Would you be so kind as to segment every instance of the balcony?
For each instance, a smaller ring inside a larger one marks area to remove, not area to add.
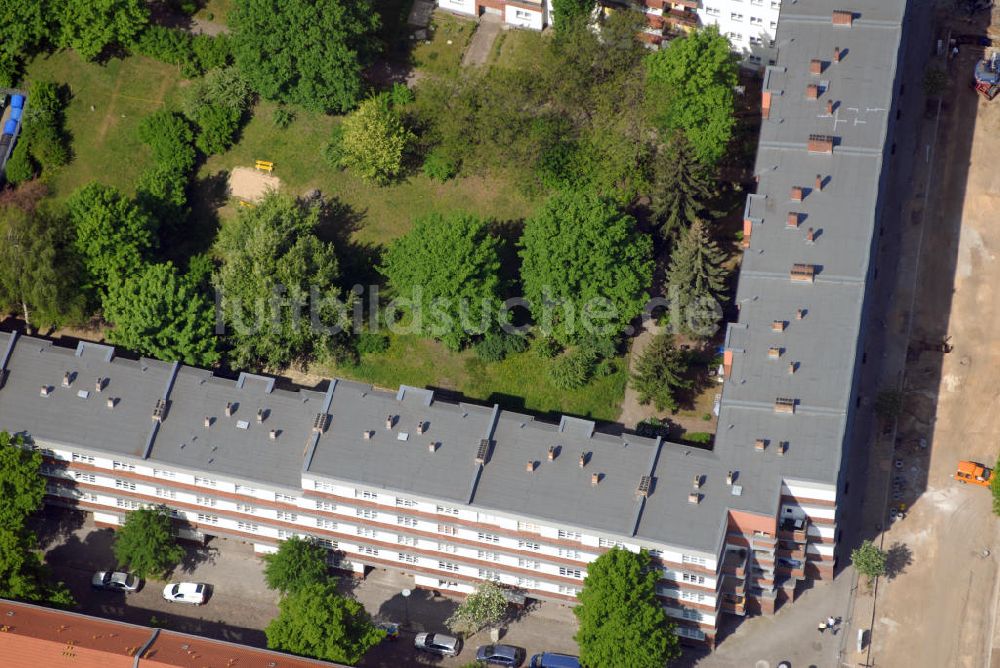
[[[721,610],[727,613],[739,615],[745,615],[746,612],[745,607],[746,600],[744,596],[739,596],[727,594],[723,596],[721,604]]]
[[[739,577],[744,577],[746,572],[747,552],[743,550],[728,550],[724,556],[722,564],[722,573],[728,575]]]
[[[687,30],[697,27],[698,23],[698,15],[693,11],[682,9],[668,9],[664,7],[663,16],[667,23],[675,27]]]
[[[778,530],[778,537],[784,540],[791,540],[797,542],[807,542],[807,533],[809,522],[807,518],[798,519],[786,518],[782,522]]]
[[[777,543],[777,537],[763,533],[755,532],[751,538],[752,547],[764,549],[773,549]]]

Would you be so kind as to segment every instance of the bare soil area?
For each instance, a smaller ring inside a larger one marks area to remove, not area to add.
[[[248,167],[237,167],[232,170],[229,177],[230,195],[235,198],[250,202],[260,201],[268,192],[280,189],[281,182],[278,177]]]

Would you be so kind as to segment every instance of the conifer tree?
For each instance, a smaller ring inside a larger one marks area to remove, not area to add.
[[[715,196],[712,174],[698,159],[685,137],[678,133],[659,150],[654,160],[654,171],[650,196],[651,201],[650,208],[659,235],[665,239],[674,239],[685,229],[712,212],[707,210],[707,203]]]
[[[724,265],[726,254],[709,235],[706,225],[697,219],[678,241],[671,255],[668,277],[669,297],[672,301],[671,312],[679,321],[675,323],[685,332],[703,338],[711,337],[721,316],[720,302],[726,301],[725,288],[729,271]]]
[[[675,411],[678,407],[676,392],[691,387],[691,382],[682,377],[687,370],[687,363],[684,353],[674,346],[672,333],[663,332],[655,336],[637,362],[631,380],[632,386],[639,394],[639,401],[643,406],[652,402],[659,411]]]

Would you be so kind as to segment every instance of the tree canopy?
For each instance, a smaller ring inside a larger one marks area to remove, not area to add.
[[[501,623],[505,617],[508,605],[508,601],[500,584],[492,580],[486,580],[478,585],[475,591],[467,596],[457,607],[445,623],[450,630],[466,636],[475,633],[484,628],[495,626]]]
[[[659,411],[669,410],[674,412],[678,407],[677,392],[691,387],[691,382],[682,377],[689,367],[684,353],[674,346],[672,333],[662,332],[654,337],[637,361],[631,380],[632,387],[638,392],[640,404],[646,405],[652,402]]]
[[[522,280],[536,325],[546,334],[563,344],[579,342],[596,335],[613,336],[623,331],[630,320],[641,312],[646,300],[653,269],[651,239],[637,231],[633,217],[623,213],[609,201],[588,193],[564,192],[551,197],[538,212],[527,220],[521,242]]]
[[[176,542],[168,510],[163,506],[155,508],[143,508],[127,513],[124,523],[115,535],[113,550],[116,559],[121,567],[125,567],[140,577],[160,577],[180,563],[184,555],[184,549]]]
[[[218,360],[214,330],[215,320],[212,304],[190,278],[181,274],[169,263],[148,265],[139,273],[111,285],[102,301],[105,319],[114,325],[107,333],[108,341],[125,348],[166,361],[179,360],[189,365],[210,366]]]
[[[278,12],[273,0],[239,0],[228,18],[235,64],[262,96],[268,99],[297,104],[316,111],[343,112],[355,107],[363,91],[361,70],[375,55],[378,43],[374,34],[380,23],[378,14],[368,0],[283,0]]]
[[[688,227],[708,214],[707,206],[716,193],[713,175],[697,158],[689,142],[683,134],[677,133],[657,152],[652,165],[653,176],[650,191],[650,209],[658,234],[665,239],[672,240],[683,233]]]
[[[470,215],[454,214],[447,216],[432,214],[416,220],[412,229],[392,243],[385,254],[380,270],[386,277],[396,296],[412,300],[423,321],[423,331],[441,339],[452,350],[460,349],[474,335],[494,328],[500,302],[500,239],[489,233],[487,222]],[[490,319],[483,323],[483,313]]]
[[[223,263],[213,281],[222,296],[222,308],[234,366],[246,368],[279,368],[317,353],[334,354],[343,332],[349,329],[349,300],[338,287],[340,276],[339,263],[332,245],[315,236],[321,213],[320,205],[304,204],[289,196],[270,194],[254,208],[241,210],[234,220],[222,228],[216,246]]]
[[[615,548],[603,554],[588,566],[583,588],[578,595],[579,603],[573,610],[579,621],[579,629],[574,638],[579,646],[581,663],[588,666],[616,666],[632,668],[660,668],[680,655],[678,640],[656,595],[655,587],[660,571],[650,567],[650,556],[644,551],[638,554],[619,548]]]
[[[279,615],[271,621],[265,630],[269,648],[324,660],[355,665],[369,649],[381,641],[386,632],[375,627],[361,603],[340,595],[333,584],[328,582],[308,585],[282,598],[279,604]]]
[[[76,190],[66,203],[71,226],[74,231],[74,245],[82,260],[87,286],[93,289],[103,289],[142,268],[150,252],[156,245],[155,224],[149,215],[114,187],[93,183]]]
[[[329,578],[327,563],[328,549],[314,540],[293,535],[279,544],[277,552],[264,555],[264,574],[268,587],[283,594],[294,593],[309,585],[327,582]]]
[[[718,304],[726,300],[725,288],[729,271],[724,265],[726,254],[711,237],[707,226],[697,219],[676,244],[671,254],[668,276],[669,296],[671,300],[671,313],[681,321],[676,323],[685,332],[705,339],[714,334],[722,314]]]
[[[738,66],[727,38],[719,33],[717,26],[710,26],[670,41],[666,47],[647,56],[647,101],[655,123],[665,132],[683,131],[691,144],[697,157],[705,165],[714,166],[723,156],[736,124],[734,88],[738,81]]]
[[[887,565],[888,554],[869,540],[865,540],[859,547],[853,549],[851,553],[851,561],[858,573],[867,579],[869,585],[877,578],[885,574]]]
[[[404,125],[398,111],[392,106],[388,95],[384,94],[365,99],[358,108],[344,119],[342,127],[342,165],[356,171],[365,180],[379,184],[385,184],[398,177],[402,170],[404,156],[414,136]]]
[[[4,500],[0,507],[0,527],[15,529],[22,527],[26,519],[40,507],[45,494],[45,480],[41,475],[39,470],[42,463],[42,455],[36,451],[24,447],[24,438],[19,435],[13,436],[5,431],[0,433],[0,497]]]
[[[103,54],[108,47],[130,47],[149,21],[149,10],[145,0],[53,0],[48,10],[58,17],[59,28],[56,34],[56,42],[61,47],[74,49],[85,59],[94,60]]]

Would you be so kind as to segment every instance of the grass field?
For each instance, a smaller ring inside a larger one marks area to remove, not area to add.
[[[476,28],[476,23],[468,19],[460,19],[443,12],[436,12],[430,27],[432,37],[429,41],[420,43],[415,46],[412,53],[412,61],[415,67],[425,73],[436,75],[451,74],[458,71],[464,51]]]
[[[143,117],[163,106],[175,104],[181,80],[179,68],[138,56],[120,60],[114,59],[102,66],[84,61],[71,51],[62,51],[52,55],[37,58],[28,65],[27,80],[48,80],[68,85],[73,98],[65,111],[67,129],[72,138],[74,160],[51,178],[50,185],[55,197],[65,197],[80,185],[95,180],[132,192],[138,174],[151,163],[148,150],[136,137],[136,127]]]
[[[322,369],[330,375],[352,378],[385,387],[394,388],[401,384],[458,391],[471,401],[501,404],[504,408],[553,415],[568,414],[608,421],[616,420],[627,377],[623,360],[619,360],[617,372],[577,390],[559,390],[551,385],[546,375],[550,363],[530,351],[514,355],[499,363],[483,363],[470,350],[456,355],[439,343],[412,335],[393,336],[388,352],[364,356],[360,365]]]

